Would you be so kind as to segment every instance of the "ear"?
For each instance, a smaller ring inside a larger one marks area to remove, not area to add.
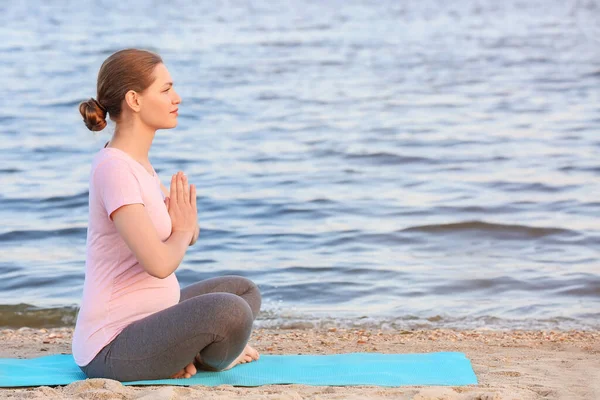
[[[132,90],[129,90],[125,95],[125,100],[128,106],[135,112],[139,112],[141,108],[141,98],[138,93]]]

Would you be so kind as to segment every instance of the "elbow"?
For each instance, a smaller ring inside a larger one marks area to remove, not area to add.
[[[171,273],[167,274],[162,271],[159,272],[150,274],[151,275],[156,278],[161,279],[161,280],[167,278],[170,274]]]
[[[174,260],[171,259],[168,247],[164,244],[159,245],[149,254],[145,254],[145,258],[143,263],[140,262],[147,273],[152,276],[159,279],[164,279],[170,276],[175,270],[178,267],[179,263],[173,264]]]
[[[173,271],[172,262],[169,257],[168,248],[163,242],[156,249],[154,256],[149,260],[149,265],[151,263],[152,271],[151,275],[159,279],[164,279],[170,276]]]
[[[159,272],[157,273],[149,274],[156,278],[161,279],[161,280],[166,278],[171,274],[167,275],[163,274],[165,273]]]
[[[152,276],[159,279],[163,279],[167,278],[170,274],[165,266],[167,265],[163,262],[161,258],[158,257],[153,260],[149,260],[145,263],[142,266],[147,273]]]

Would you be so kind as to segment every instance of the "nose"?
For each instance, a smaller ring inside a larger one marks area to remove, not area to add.
[[[175,101],[172,103],[176,104],[180,104],[181,102],[181,98],[178,93],[174,93],[176,94]]]

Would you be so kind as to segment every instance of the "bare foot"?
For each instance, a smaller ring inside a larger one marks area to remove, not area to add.
[[[223,369],[223,371],[233,368],[234,366],[238,364],[250,362],[254,360],[258,360],[260,357],[259,353],[254,348],[247,344],[242,352],[230,365]],[[211,367],[202,363],[199,352],[195,358],[201,370],[206,370],[215,372],[219,371]]]
[[[197,370],[193,362],[189,364],[185,367],[185,368],[179,371],[170,377],[171,378],[189,378],[197,373]]]
[[[245,349],[244,350],[229,366],[222,370],[227,370],[232,368],[237,364],[250,362],[254,360],[258,360],[260,357],[259,353],[253,348],[249,345],[246,345]]]

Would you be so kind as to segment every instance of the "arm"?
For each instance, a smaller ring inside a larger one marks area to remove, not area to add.
[[[143,204],[129,204],[120,207],[110,215],[119,233],[133,253],[140,264],[148,274],[160,279],[164,279],[173,273],[180,265],[192,236],[192,232],[175,231],[165,242],[161,241],[149,216],[145,210]]]
[[[109,158],[98,165],[93,172],[91,184],[97,189],[99,201],[106,212],[106,216],[114,223],[117,231],[144,270],[150,275],[160,279],[170,276],[178,267],[182,260],[189,242],[193,235],[193,230],[173,232],[166,242],[162,242],[154,225],[149,215],[146,211],[142,190],[137,178],[127,162],[118,158]]]
[[[196,242],[199,235],[199,225],[197,225],[193,236],[190,243],[189,242],[189,246],[193,245]],[[162,180],[160,183],[161,189],[165,197],[169,197],[169,190],[163,185]]]

